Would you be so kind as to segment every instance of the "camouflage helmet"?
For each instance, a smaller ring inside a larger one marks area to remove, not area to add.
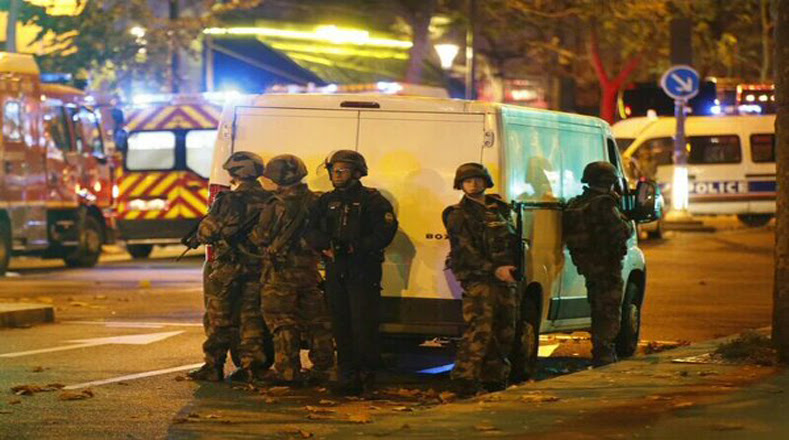
[[[457,168],[454,180],[454,189],[462,189],[462,182],[467,179],[477,177],[482,178],[485,182],[487,188],[493,187],[493,181],[487,169],[482,164],[476,163],[464,163]]]
[[[602,185],[609,185],[618,181],[616,169],[611,163],[603,161],[588,163],[584,169],[581,182],[591,185],[599,184]]]
[[[232,154],[223,165],[223,169],[227,170],[231,177],[241,180],[252,180],[256,179],[262,175],[264,171],[264,162],[262,158],[256,154],[244,151],[240,151]]]
[[[274,157],[270,159],[263,173],[264,177],[279,185],[291,185],[301,181],[308,173],[304,162],[297,156],[289,154],[282,154]]]
[[[339,162],[346,162],[352,164],[356,170],[360,172],[362,177],[368,175],[368,170],[365,158],[358,152],[351,150],[336,150],[325,162],[326,168],[330,170],[334,163]]]

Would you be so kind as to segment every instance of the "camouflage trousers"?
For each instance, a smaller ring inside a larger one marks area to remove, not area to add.
[[[463,282],[463,316],[466,328],[458,349],[454,368],[451,374],[452,379],[461,379],[484,382],[504,382],[509,377],[510,365],[508,359],[514,340],[517,305],[517,298],[513,288],[494,281]]]
[[[255,271],[228,264],[214,264],[205,283],[205,311],[204,323],[206,330],[206,340],[203,345],[206,363],[210,365],[220,365],[224,364],[227,351],[235,352],[233,359],[236,366],[249,369],[260,369],[266,366],[268,349],[266,342],[270,337],[260,312],[260,293],[259,274]]]
[[[309,351],[309,358],[313,365],[312,374],[326,380],[334,364],[334,349],[329,315],[322,291],[318,288],[319,276],[316,271],[304,270],[280,270],[267,276],[262,291],[263,316],[273,335],[274,349],[274,367],[279,379],[290,381],[299,380],[301,376],[301,367],[300,352],[302,340],[306,341]]]
[[[592,324],[591,334],[593,347],[592,353],[594,363],[599,364],[606,364],[616,361],[615,340],[620,330],[621,322],[621,306],[623,295],[623,281],[621,275],[621,264],[617,266],[596,268],[585,275],[588,298],[590,303]]]

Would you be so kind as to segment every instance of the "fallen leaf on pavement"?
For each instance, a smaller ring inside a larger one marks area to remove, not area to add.
[[[116,385],[121,386],[127,386],[131,385],[127,382],[126,382],[120,381],[122,382],[117,382]]]
[[[61,384],[50,384],[43,386],[26,384],[12,387],[11,390],[14,394],[18,396],[23,395],[29,396],[39,392],[44,392],[55,391],[60,389],[65,386]]]
[[[367,413],[353,413],[355,414],[350,414],[348,418],[348,421],[352,423],[363,424],[371,423],[373,421],[372,420],[371,416]]]
[[[439,394],[438,397],[442,402],[448,402],[456,399],[457,395],[455,393],[448,391],[444,391]]]
[[[209,414],[204,417],[207,419],[217,419],[221,418],[221,416],[217,414]]]
[[[411,428],[411,427],[408,423],[404,423],[400,428],[402,430],[410,430]]]
[[[730,431],[741,430],[745,429],[745,426],[741,424],[727,423],[718,423],[711,426],[712,429],[716,431]]]
[[[187,422],[188,420],[187,418],[183,417],[177,417],[173,419],[173,423],[176,424],[182,424]]]
[[[405,406],[400,406],[396,407],[393,407],[392,410],[400,412],[412,412],[413,410],[412,408]]]
[[[703,376],[701,377],[707,376],[716,375],[720,374],[717,371],[713,370],[704,370],[697,372],[698,376]]]
[[[278,399],[272,398],[273,397],[269,397],[264,400],[264,402],[267,404],[273,404],[278,403]]]
[[[400,388],[390,393],[403,397],[415,397],[419,395],[421,391],[418,389],[412,389]]]
[[[187,415],[188,418],[199,418],[201,417],[198,413],[192,412]]]
[[[186,377],[181,375],[176,375],[178,376],[175,376],[174,380],[179,382],[187,380],[186,379]]]
[[[85,307],[89,306],[89,304],[85,302],[77,301],[73,301],[69,303],[70,306],[75,307]]]
[[[10,410],[0,409],[0,414],[12,414],[12,411]]]
[[[680,409],[689,408],[694,406],[694,403],[692,402],[680,402],[673,405],[673,408],[678,409]]]
[[[672,400],[672,397],[668,396],[656,395],[651,395],[646,397],[648,398],[646,399],[651,400],[657,401],[660,400]]]
[[[7,402],[9,405],[13,405],[20,404],[22,403],[21,399],[14,399]]]
[[[310,412],[315,413],[322,413],[327,414],[337,412],[334,410],[329,408],[306,405],[304,409]]]
[[[336,405],[337,403],[336,401],[325,399],[321,400],[319,402],[320,405],[330,405],[328,406]]]
[[[302,439],[303,438],[309,438],[313,437],[313,434],[310,432],[300,429],[299,428],[298,432]]]
[[[266,394],[274,396],[279,396],[287,394],[290,392],[290,388],[286,386],[277,386],[266,389]]]
[[[521,396],[520,400],[525,403],[534,403],[555,402],[561,400],[558,396],[540,393],[531,393]]]
[[[44,370],[44,368],[40,366],[37,366],[33,368],[32,367],[31,372],[36,373],[45,371]]]
[[[82,400],[94,397],[94,393],[89,389],[85,389],[81,391],[64,391],[59,394],[58,399],[65,401]]]
[[[490,424],[486,423],[482,423],[474,426],[474,430],[485,432],[498,430],[499,429]]]
[[[106,300],[107,298],[107,296],[105,295],[95,295],[93,298],[97,300]]]
[[[314,413],[310,412],[306,417],[307,419],[312,420],[329,420],[332,418],[331,417],[324,413]]]
[[[53,304],[54,302],[53,298],[51,297],[44,296],[40,296],[35,298],[37,302],[39,302],[49,304]]]

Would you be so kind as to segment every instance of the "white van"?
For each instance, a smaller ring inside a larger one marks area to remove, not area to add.
[[[685,123],[685,129],[688,148],[689,198],[689,213],[699,215],[736,214],[741,221],[752,226],[765,225],[775,214],[776,175],[775,156],[775,115],[759,116],[732,116],[688,117]],[[645,177],[659,182],[664,194],[670,194],[670,184],[673,174],[673,154],[676,123],[673,117],[650,118],[638,117],[620,121],[612,127],[628,171],[633,178]]]
[[[446,206],[457,203],[462,194],[452,188],[456,166],[466,162],[482,162],[490,171],[496,185],[492,190],[508,200],[522,201],[525,278],[523,285],[525,332],[528,353],[535,356],[538,331],[553,332],[589,329],[590,313],[583,279],[577,272],[562,241],[562,211],[564,202],[582,191],[581,176],[585,165],[593,161],[610,161],[621,172],[620,157],[608,124],[596,118],[496,104],[444,99],[383,96],[335,95],[257,95],[226,105],[222,113],[209,184],[212,195],[229,186],[229,175],[220,167],[234,151],[254,151],[266,159],[286,152],[303,158],[310,172],[306,180],[312,190],[326,191],[332,188],[323,163],[332,150],[353,149],[365,155],[370,175],[362,180],[365,185],[377,188],[392,202],[401,226],[392,244],[387,248],[383,279],[382,332],[420,336],[458,336],[462,333],[461,288],[444,264],[450,247],[440,214]],[[622,275],[626,281],[622,334],[619,339],[620,355],[631,355],[637,345],[646,274],[644,256],[632,236]]]

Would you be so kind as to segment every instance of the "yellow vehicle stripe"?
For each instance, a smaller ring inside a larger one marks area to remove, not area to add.
[[[126,129],[129,131],[133,131],[137,129],[142,122],[150,116],[153,112],[157,110],[155,107],[150,109],[142,109],[131,114],[128,121],[126,123]]]
[[[156,196],[165,195],[164,192],[166,190],[180,177],[180,173],[171,173],[166,177],[158,184],[152,189],[147,193],[152,196]]]
[[[127,220],[133,220],[138,218],[141,213],[140,211],[128,211],[125,218]]]
[[[203,213],[207,212],[207,206],[200,200],[192,194],[187,191],[183,191],[181,194],[182,198],[190,205],[195,208],[198,212]],[[195,216],[190,214],[189,216],[190,218]],[[183,213],[186,214],[188,210]]]
[[[153,219],[157,219],[159,216],[161,211],[157,211],[147,211],[144,216],[144,219],[148,220]]]
[[[119,188],[119,194],[124,194],[130,187],[135,185],[140,179],[144,175],[140,174],[133,173],[124,176],[124,178],[120,181]]]
[[[135,188],[131,191],[130,196],[135,197],[142,195],[152,184],[154,184],[159,177],[159,173],[153,173],[145,176],[144,177]]]
[[[144,129],[153,130],[160,129],[159,124],[160,126],[161,122],[176,110],[176,107],[166,107],[160,110],[158,115],[145,125]]]
[[[191,106],[183,106],[182,108],[183,112],[193,119],[196,124],[201,128],[213,128],[217,125],[207,119]]]
[[[170,210],[166,213],[165,218],[167,219],[171,219],[180,217],[181,211],[182,209],[179,203],[175,205],[171,206]]]

